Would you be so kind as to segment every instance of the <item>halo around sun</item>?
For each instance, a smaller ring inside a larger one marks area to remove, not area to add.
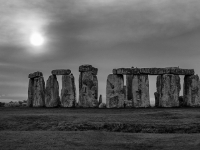
[[[30,43],[34,46],[39,46],[43,45],[44,41],[44,40],[43,36],[39,33],[36,32],[34,33],[30,36]]]

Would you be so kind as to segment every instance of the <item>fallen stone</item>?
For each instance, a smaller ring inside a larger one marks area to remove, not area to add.
[[[97,75],[98,71],[98,69],[94,67],[91,66],[93,65],[83,65],[79,66],[79,72],[90,72],[90,70],[93,75]]]
[[[37,72],[32,73],[28,75],[28,78],[35,78],[43,76],[42,72],[37,71]]]
[[[167,74],[163,74],[165,75],[161,75],[157,76],[157,84],[156,82],[158,96],[159,102],[159,107],[178,107],[179,105],[179,95],[181,87],[180,84],[180,79],[179,75]]]
[[[39,78],[34,78],[34,96],[33,103],[33,107],[41,107],[45,106],[45,85],[44,78],[42,77],[37,77]]]
[[[73,74],[69,75],[63,75],[62,78],[62,83],[61,98],[61,106],[64,107],[75,107],[76,101],[76,93],[75,80]]]
[[[35,79],[31,78],[29,80],[28,90],[28,94],[27,105],[28,107],[32,107],[33,106],[34,92],[34,80]]]
[[[106,104],[104,103],[100,103],[99,106],[99,108],[106,108]]]
[[[189,76],[185,76],[184,78],[184,82],[183,97],[185,106],[192,107],[199,107],[200,105],[200,85],[199,76],[197,75],[193,75]]]
[[[149,82],[148,75],[133,75],[132,83],[132,87],[133,101],[133,107],[150,107],[149,89]]]
[[[69,75],[71,72],[71,70],[67,69],[59,69],[55,70],[52,70],[51,74],[52,72],[52,75]]]
[[[124,106],[124,91],[123,87],[124,83],[123,75],[115,75],[111,74],[107,76],[109,77],[107,79],[106,94],[106,104],[107,108],[123,108]]]
[[[98,107],[98,83],[97,76],[93,74],[92,70],[87,72],[81,72],[79,78],[79,106],[82,107]]]
[[[102,102],[102,95],[100,95],[99,98],[99,106]]]
[[[45,106],[48,107],[58,107],[60,104],[59,89],[59,83],[58,83],[56,75],[50,75],[46,83],[45,98]]]
[[[124,100],[124,107],[127,108],[132,108],[133,107],[133,103],[132,100]]]

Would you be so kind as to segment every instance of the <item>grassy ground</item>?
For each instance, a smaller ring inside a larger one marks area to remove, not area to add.
[[[174,149],[178,150],[189,149],[200,149],[200,108],[171,108],[131,109],[84,109],[44,108],[0,108],[0,149],[25,149],[29,150],[36,149]]]

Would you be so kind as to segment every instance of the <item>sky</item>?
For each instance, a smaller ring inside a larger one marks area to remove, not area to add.
[[[90,64],[98,69],[99,93],[103,95],[103,100],[105,103],[106,83],[107,76],[112,73],[112,68],[129,67],[174,67],[179,66],[180,68],[195,69],[196,74],[200,73],[200,0],[101,0],[4,0],[0,0],[0,73],[0,101],[22,100],[26,100],[28,95],[28,74],[37,71],[43,72],[45,81],[47,80],[53,69],[70,69],[75,76],[77,93],[78,95],[78,82],[79,74],[78,69],[80,65],[86,64]],[[44,43],[38,47],[30,43],[30,38],[35,33],[39,33],[44,39]],[[156,76],[150,76],[150,96],[153,101],[154,98]],[[60,83],[61,90],[61,77],[57,77]]]

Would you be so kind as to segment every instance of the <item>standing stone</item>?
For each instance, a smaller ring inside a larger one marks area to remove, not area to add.
[[[93,71],[90,71],[86,72],[81,72],[79,78],[79,106],[82,107],[98,107],[98,82],[97,77],[94,73]]]
[[[99,106],[102,102],[102,95],[100,95],[99,98]]]
[[[75,80],[73,74],[69,74],[71,75],[63,75],[62,78],[62,83],[61,98],[61,106],[64,107],[75,107],[76,101],[76,93]]]
[[[132,100],[133,98],[132,89],[132,85],[133,75],[126,75],[126,99],[128,100]]]
[[[158,92],[156,92],[154,93],[155,99],[155,107],[159,107],[159,96]]]
[[[133,75],[132,86],[133,102],[133,107],[148,107],[150,106],[149,89],[149,82],[148,75]]]
[[[37,77],[39,78],[34,78],[34,94],[33,98],[34,96],[33,103],[33,107],[43,107],[45,104],[45,85],[44,78],[42,77]]]
[[[107,108],[120,108],[124,107],[124,88],[123,90],[124,82],[123,75],[117,75],[111,74],[107,76],[109,77],[107,79],[106,94],[106,104]]]
[[[179,105],[179,93],[181,88],[180,83],[180,79],[179,75],[167,74],[163,74],[165,75],[161,75],[157,76],[157,84],[156,82],[157,87],[157,91],[159,99],[159,107],[178,107]]]
[[[59,86],[56,75],[50,75],[46,83],[45,98],[45,106],[48,107],[58,107],[60,103],[59,92]]]
[[[185,93],[183,93],[184,103],[185,105],[191,107],[199,107],[200,105],[200,85],[199,76],[197,75],[192,75],[190,76],[185,76],[184,79],[184,88],[183,92]]]
[[[30,78],[29,81],[28,92],[28,96],[27,105],[28,107],[32,107],[33,106],[34,92],[34,79]]]

